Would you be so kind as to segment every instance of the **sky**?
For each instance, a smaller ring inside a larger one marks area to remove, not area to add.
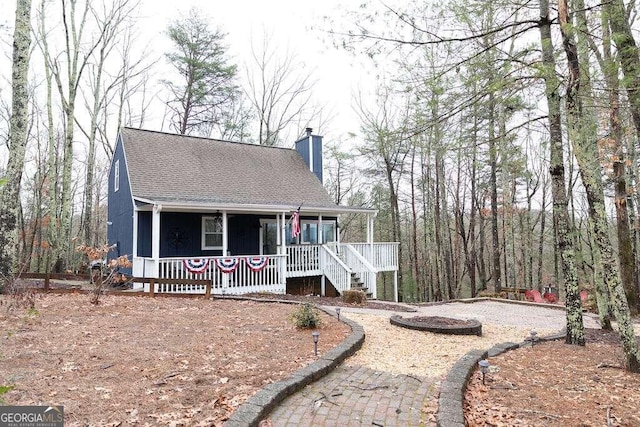
[[[170,49],[170,43],[164,33],[169,23],[194,6],[204,11],[211,19],[212,28],[218,27],[227,34],[226,39],[233,62],[242,69],[243,65],[250,62],[252,40],[258,40],[265,32],[270,33],[279,49],[292,51],[308,68],[313,69],[316,80],[314,95],[315,101],[322,106],[332,119],[324,128],[324,136],[334,140],[345,139],[348,134],[360,132],[358,118],[352,106],[353,94],[372,92],[375,86],[375,74],[365,65],[369,62],[332,46],[330,36],[322,31],[325,15],[340,21],[346,7],[356,7],[360,3],[335,0],[310,1],[298,0],[182,0],[141,0],[137,25],[141,38],[139,45],[147,44],[151,54],[158,59],[158,64],[164,63],[163,54]],[[0,9],[6,12],[0,16],[0,27],[4,27],[2,32],[3,54],[0,60],[3,75],[10,76],[11,35],[15,13],[15,0],[0,0]],[[39,1],[34,0],[32,4],[32,18],[35,14]],[[148,127],[159,128],[162,124],[150,123]]]
[[[271,34],[275,43],[283,50],[289,49],[314,72],[317,82],[315,86],[314,97],[333,117],[326,130],[330,138],[340,138],[359,131],[358,118],[352,107],[352,95],[359,91],[371,91],[376,82],[371,73],[367,73],[361,60],[346,52],[333,47],[329,36],[322,31],[324,15],[338,19],[342,16],[345,2],[338,0],[309,1],[279,0],[239,0],[231,1],[183,0],[178,3],[167,0],[143,0],[141,11],[141,30],[154,40],[151,47],[159,54],[168,48],[164,32],[170,21],[193,6],[198,7],[209,15],[212,25],[220,27],[227,35],[226,40],[235,63],[240,66],[250,61],[251,46],[252,40],[258,40],[266,32]]]

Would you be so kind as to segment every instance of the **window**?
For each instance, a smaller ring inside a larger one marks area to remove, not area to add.
[[[222,250],[223,225],[221,216],[213,216],[211,217],[202,217],[202,250]]]
[[[301,243],[318,244],[318,221],[307,221],[303,220],[301,223],[301,237],[300,239]],[[322,244],[336,241],[335,240],[335,221],[322,221]]]
[[[114,192],[117,192],[119,189],[119,180],[120,176],[119,169],[119,160],[116,160],[114,166]]]

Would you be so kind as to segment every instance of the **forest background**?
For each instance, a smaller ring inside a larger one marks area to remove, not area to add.
[[[3,264],[15,266],[14,271],[78,270],[85,260],[75,250],[76,243],[104,244],[106,228],[106,177],[119,127],[128,126],[287,147],[309,127],[325,137],[325,185],[337,204],[378,208],[375,240],[400,242],[400,299],[407,301],[428,301],[467,297],[511,287],[538,289],[552,285],[571,295],[582,289],[611,293],[619,283],[632,311],[637,310],[640,285],[640,195],[638,141],[640,130],[640,79],[635,1],[516,1],[376,2],[296,11],[286,32],[279,32],[284,13],[259,11],[274,26],[262,25],[248,18],[244,26],[225,19],[224,6],[216,12],[134,0],[22,0],[2,3],[24,19],[3,23],[0,93],[0,174],[3,192],[0,214]],[[356,215],[342,218],[343,241],[364,239],[365,219]],[[391,281],[384,278],[378,296],[393,299]],[[166,12],[168,19],[150,19],[152,6]],[[20,40],[28,41],[25,57],[15,57]],[[298,38],[310,49],[286,41]],[[279,6],[295,11],[295,5],[284,2]],[[154,27],[153,38],[141,31]],[[24,110],[22,124],[14,116]]]

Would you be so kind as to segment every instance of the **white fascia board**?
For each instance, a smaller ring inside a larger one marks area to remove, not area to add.
[[[195,211],[202,212],[214,212],[224,210],[228,212],[248,212],[279,213],[289,211],[295,211],[298,206],[290,205],[245,204],[221,203],[194,203],[182,202],[156,201],[144,198],[135,197],[135,200],[151,205],[149,209],[154,205],[162,205],[163,210],[191,212]],[[300,210],[302,214],[333,214],[338,215],[348,213],[366,213],[375,215],[378,212],[374,209],[341,206],[329,207],[306,207],[303,205]]]

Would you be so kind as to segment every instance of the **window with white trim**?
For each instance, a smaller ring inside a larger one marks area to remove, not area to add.
[[[223,232],[222,216],[202,216],[202,250],[222,250]]]
[[[301,220],[301,228],[300,243],[318,244],[318,230],[319,222],[315,220]],[[322,221],[322,243],[335,242],[335,220]]]
[[[119,171],[119,160],[116,160],[114,166],[114,192],[117,192],[119,189],[120,169]]]

